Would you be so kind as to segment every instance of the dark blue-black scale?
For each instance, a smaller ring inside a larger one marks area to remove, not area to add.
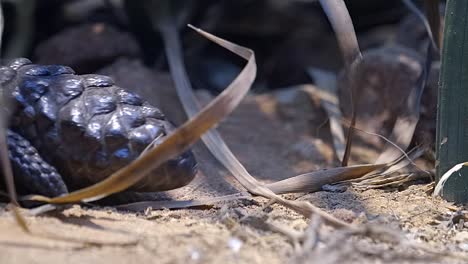
[[[17,59],[0,68],[0,80],[4,94],[11,96],[12,106],[9,108],[11,119],[7,138],[15,179],[25,192],[52,196],[64,195],[69,190],[75,190],[100,181],[134,160],[155,139],[158,144],[175,128],[157,108],[144,101],[137,95],[116,86],[110,77],[98,75],[76,75],[70,67],[58,65],[36,65],[25,59]],[[188,184],[196,174],[197,164],[192,153],[188,151],[168,161],[128,190],[140,192],[153,192],[174,189]]]

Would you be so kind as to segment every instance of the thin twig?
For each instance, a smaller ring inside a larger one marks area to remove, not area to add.
[[[29,233],[30,231],[25,220],[20,213],[18,209],[19,205],[17,201],[17,196],[11,164],[9,158],[9,154],[8,149],[6,132],[8,120],[6,110],[1,108],[2,107],[9,107],[9,98],[5,93],[5,89],[2,85],[0,88],[0,161],[3,174],[5,180],[8,194],[12,205],[11,207],[17,223],[22,229],[24,231]],[[0,49],[2,43],[1,38],[3,38],[4,20],[2,7],[0,2]]]
[[[347,138],[345,150],[342,162],[343,167],[347,166],[350,156],[353,136],[353,132],[356,121],[356,111],[355,82],[354,73],[359,66],[362,60],[362,55],[358,44],[357,39],[351,18],[343,0],[319,0],[335,32],[335,36],[337,37],[340,48],[344,58],[346,70],[349,82],[350,98],[352,110],[351,122],[347,134]]]

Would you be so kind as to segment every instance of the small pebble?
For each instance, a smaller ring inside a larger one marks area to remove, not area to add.
[[[191,249],[190,252],[190,256],[191,260],[192,260],[196,261],[200,259],[201,255],[201,254],[198,250],[194,249]]]
[[[230,238],[228,242],[228,245],[231,250],[236,253],[239,252],[243,244],[243,243],[240,239],[233,237],[234,238]]]

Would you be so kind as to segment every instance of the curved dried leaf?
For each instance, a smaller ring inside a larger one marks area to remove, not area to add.
[[[198,113],[171,134],[158,146],[148,151],[130,164],[116,172],[109,177],[102,181],[89,187],[72,192],[64,196],[53,198],[49,198],[41,196],[32,196],[31,199],[55,204],[97,200],[109,195],[126,189],[138,181],[148,173],[169,159],[177,155],[191,146],[206,132],[233,111],[248,91],[256,76],[256,68],[255,57],[253,51],[222,39],[198,29],[193,28],[198,32],[209,39],[225,48],[242,57],[248,61],[245,67],[233,82],[218,96]]]
[[[219,133],[215,129],[211,129],[201,138],[214,157],[228,169],[244,188],[246,188],[251,194],[262,196],[292,209],[308,217],[314,214],[321,216],[327,224],[331,225],[337,228],[353,228],[350,224],[338,219],[307,202],[295,201],[291,201],[278,196],[264,185],[256,180],[237,159],[226,144]],[[192,90],[182,59],[180,42],[175,24],[168,19],[156,23],[162,34],[171,71],[174,76],[177,91],[185,110],[189,117],[193,117],[199,109],[199,104]],[[212,37],[209,33],[203,33],[207,38]]]
[[[468,166],[468,162],[464,162],[455,165],[442,176],[435,187],[432,196],[434,197],[439,196],[443,194],[443,188],[448,179],[456,172],[457,172],[463,168],[464,167]],[[462,175],[460,174],[459,174],[460,176]]]

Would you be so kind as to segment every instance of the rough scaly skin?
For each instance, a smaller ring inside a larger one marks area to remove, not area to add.
[[[95,75],[75,75],[70,67],[58,65],[35,65],[26,59],[16,59],[0,69],[0,81],[6,94],[12,96],[13,106],[10,110],[11,117],[8,137],[10,153],[16,177],[22,177],[21,184],[33,180],[44,184],[28,184],[34,188],[24,188],[30,192],[59,195],[67,191],[59,182],[60,175],[48,174],[35,165],[32,170],[28,164],[50,164],[55,167],[70,190],[81,188],[100,181],[132,161],[156,138],[156,144],[175,128],[156,107],[150,105],[138,96],[114,85],[113,80],[107,76]],[[151,192],[168,190],[184,186],[192,180],[197,170],[197,165],[192,153],[188,151],[170,160],[128,190],[142,192]],[[13,157],[22,153],[18,142],[24,142],[21,136],[30,141],[32,146],[28,146],[30,156],[35,158],[32,163],[26,158]],[[55,171],[50,166],[44,165],[45,171]],[[39,156],[34,153],[35,148],[43,159],[41,163]],[[56,184],[51,184],[51,178]]]

